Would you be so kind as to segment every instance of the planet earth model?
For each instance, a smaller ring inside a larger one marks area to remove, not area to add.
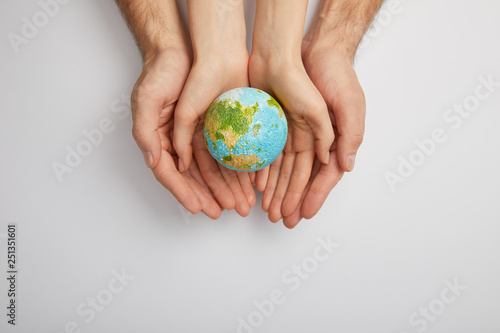
[[[233,170],[250,172],[259,170],[272,163],[281,153],[286,143],[288,127],[286,117],[280,105],[272,96],[261,90],[244,87],[228,91],[219,96],[210,106],[205,115],[204,130],[205,142],[212,156],[224,166]]]

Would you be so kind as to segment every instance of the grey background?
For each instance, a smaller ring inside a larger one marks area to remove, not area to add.
[[[492,0],[389,1],[363,43],[356,60],[356,69],[366,95],[368,107],[366,136],[353,174],[347,175],[332,192],[320,213],[291,232],[279,224],[271,224],[257,205],[247,219],[226,211],[219,221],[187,214],[146,168],[131,135],[129,108],[119,97],[129,94],[141,70],[141,61],[135,45],[113,1],[69,1],[16,53],[7,36],[12,32],[20,35],[24,17],[30,19],[42,9],[36,1],[0,0],[0,10],[0,243],[0,332],[64,332],[66,324],[74,321],[82,332],[237,332],[238,317],[246,319],[257,309],[253,303],[269,299],[272,290],[279,289],[287,299],[250,331],[259,332],[424,332],[500,332],[499,240],[500,230],[499,126],[500,86],[455,129],[442,118],[448,109],[472,96],[482,77],[500,81],[499,56],[500,2]],[[52,162],[64,162],[67,146],[74,148],[85,138],[81,131],[95,129],[105,117],[113,122],[114,130],[60,182],[52,168]],[[407,159],[417,147],[414,141],[428,139],[435,128],[441,128],[448,138],[392,192],[385,178],[386,172],[397,173],[399,155]],[[18,312],[16,328],[7,324],[6,240],[5,235],[9,223],[18,225]],[[306,278],[295,292],[282,276],[293,266],[314,255],[318,237],[329,238],[341,245]],[[88,324],[76,308],[98,294],[105,295],[109,284],[121,269],[134,278]],[[446,282],[456,280],[467,288],[423,329],[408,320],[421,307],[437,306]],[[247,17],[252,18],[254,1],[246,1]],[[311,1],[308,22],[318,1]]]

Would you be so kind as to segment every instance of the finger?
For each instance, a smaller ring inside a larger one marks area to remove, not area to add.
[[[200,172],[196,163],[192,163],[188,172],[185,173],[185,177],[188,183],[194,191],[200,201],[202,208],[202,212],[207,216],[212,219],[218,219],[221,215],[221,209],[219,205],[211,194],[209,188],[204,183],[202,179],[200,180],[201,176]]]
[[[334,134],[326,105],[321,97],[322,104],[309,109],[304,112],[304,118],[311,128],[315,138],[315,150],[319,160],[324,164],[328,164],[330,155],[329,152],[334,139]]]
[[[238,178],[235,171],[228,169],[223,166],[219,164],[219,168],[225,180],[232,192],[234,196],[235,202],[235,210],[240,216],[245,217],[249,215],[250,209],[248,201],[243,191]]]
[[[366,108],[365,100],[361,88],[359,88],[359,93],[343,97],[342,103],[337,103],[336,107],[333,109],[335,117],[338,133],[337,154],[340,165],[344,171],[349,172],[353,170],[355,163],[356,154],[363,140],[365,126]]]
[[[249,172],[249,176],[251,181],[252,186],[255,186],[256,180],[256,173],[254,170],[253,172]]]
[[[283,218],[283,223],[286,228],[291,229],[295,228],[302,219],[301,215],[300,214],[300,209],[297,209],[294,213],[289,216]]]
[[[283,216],[281,208],[282,206],[283,200],[290,182],[291,177],[295,160],[295,154],[291,153],[285,153],[283,159],[279,175],[278,183],[272,199],[270,207],[268,216],[270,221],[275,222],[279,221]]]
[[[153,172],[157,180],[166,188],[170,191],[183,207],[185,207],[191,214],[197,214],[202,210],[202,206],[198,197],[182,175],[177,170],[171,155],[165,152],[161,156],[157,165],[153,168]]]
[[[199,120],[197,112],[187,100],[184,93],[181,96],[176,108],[174,116],[174,125],[173,140],[174,148],[179,158],[179,171],[182,172],[188,169],[191,162],[192,154],[192,143],[195,130]]]
[[[256,202],[256,198],[252,183],[250,174],[245,172],[236,172],[239,182],[243,191],[245,195],[250,208],[254,206]]]
[[[302,219],[303,218],[301,214],[301,206],[311,182],[309,182],[306,187],[302,196],[299,204],[296,210],[290,215],[283,218],[283,223],[286,228],[291,229],[295,228]]]
[[[294,213],[299,205],[305,188],[309,181],[315,156],[313,152],[304,151],[306,152],[300,152],[296,155],[291,178],[283,201],[281,209],[283,216],[288,216]]]
[[[257,189],[257,190],[262,192],[265,191],[270,171],[270,166],[269,166],[256,172],[255,181],[255,185]]]
[[[338,164],[335,152],[332,151],[329,164],[325,165],[321,165],[319,171],[312,182],[306,194],[301,207],[301,215],[308,220],[315,216],[320,209],[331,191],[341,179],[344,172]]]
[[[277,186],[283,157],[283,153],[278,156],[278,158],[269,166],[269,175],[264,191],[262,202],[262,208],[264,212],[269,212],[269,208],[274,195],[275,190]]]
[[[143,154],[146,165],[150,168],[154,168],[159,163],[161,154],[161,142],[159,134],[157,130],[159,125],[159,119],[163,106],[163,99],[159,97],[151,96],[151,94],[143,92],[144,88],[138,87],[134,89],[132,94],[131,103],[133,122],[132,134],[136,142]]]
[[[220,171],[217,161],[211,156],[204,143],[194,145],[194,155],[200,171],[203,178],[219,203],[222,207],[228,210],[231,210],[235,208],[235,199],[232,191],[226,182]]]
[[[221,211],[224,210],[224,209],[217,200],[215,196],[206,182],[203,178],[201,172],[197,163],[193,163],[191,164],[195,167],[191,168],[190,166],[190,174],[204,189],[207,194],[212,198],[213,198],[216,203],[219,207]]]

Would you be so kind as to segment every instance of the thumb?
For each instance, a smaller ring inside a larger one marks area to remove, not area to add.
[[[348,135],[339,135],[337,149],[338,149],[337,156],[341,167],[344,171],[349,172],[353,170],[355,165],[355,161],[357,152],[362,142],[363,138],[363,134],[350,134]]]
[[[331,123],[326,105],[320,96],[322,103],[314,106],[305,111],[304,118],[311,128],[315,138],[315,150],[319,160],[324,164],[328,164],[330,156],[330,149],[334,139],[334,132]]]
[[[150,168],[154,168],[159,163],[161,155],[161,140],[157,129],[158,127],[160,114],[163,102],[160,98],[156,99],[149,97],[147,98],[141,97],[141,95],[134,91],[132,95],[131,103],[132,107],[133,125],[132,133],[135,140],[140,149],[143,153],[146,165]]]
[[[179,158],[179,172],[183,172],[189,169],[191,163],[193,151],[192,144],[194,134],[198,121],[198,116],[191,104],[187,101],[185,97],[181,96],[176,108],[174,115],[174,121],[173,142],[174,148]]]
[[[356,155],[359,148],[362,143],[364,134],[366,108],[364,98],[359,98],[343,105],[338,105],[336,109],[333,110],[335,116],[338,133],[337,154],[338,162],[340,166],[344,171],[349,172],[354,169]]]

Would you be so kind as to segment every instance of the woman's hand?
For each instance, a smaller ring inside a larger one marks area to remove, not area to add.
[[[334,137],[326,105],[320,93],[308,77],[301,58],[301,44],[307,1],[301,0],[280,0],[274,1],[258,0],[253,40],[253,49],[249,65],[249,75],[251,86],[265,91],[273,95],[285,109],[289,123],[289,134],[283,154],[271,165],[269,171],[263,171],[267,177],[257,177],[257,183],[261,183],[261,178],[267,178],[262,205],[263,209],[269,212],[269,219],[273,222],[294,214],[298,207],[310,177],[315,156],[323,163],[328,164],[330,157],[329,153]]]
[[[246,49],[246,32],[245,28],[242,2],[230,8],[217,6],[218,0],[209,0],[199,1],[189,0],[188,5],[192,41],[194,53],[194,63],[181,95],[175,112],[174,147],[179,156],[179,170],[182,172],[189,169],[193,155],[198,163],[201,173],[220,204],[227,209],[235,209],[241,216],[247,216],[255,202],[255,195],[250,174],[246,173],[238,173],[222,166],[211,157],[205,145],[203,138],[203,126],[205,113],[214,99],[224,92],[234,88],[248,86],[248,53]]]

